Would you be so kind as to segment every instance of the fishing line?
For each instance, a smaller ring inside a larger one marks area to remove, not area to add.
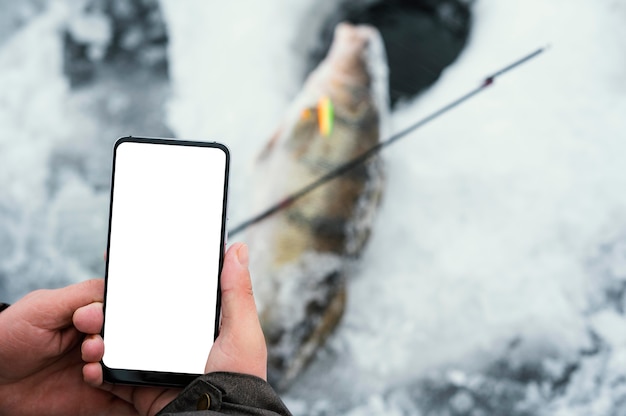
[[[413,124],[391,136],[387,139],[370,148],[360,155],[349,161],[339,166],[297,191],[287,196],[279,202],[247,220],[243,222],[229,231],[229,235],[232,236],[265,219],[279,211],[283,210],[291,205],[302,197],[329,181],[344,174],[357,166],[362,164],[374,155],[393,143],[458,106],[494,84],[495,79],[538,56],[538,55],[547,50],[547,47],[542,47],[532,52],[486,77],[480,85]]]

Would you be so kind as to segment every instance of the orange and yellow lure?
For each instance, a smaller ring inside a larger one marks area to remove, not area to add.
[[[332,134],[334,122],[334,108],[332,102],[329,97],[325,96],[318,101],[316,109],[320,134],[326,138]],[[312,116],[312,113],[311,109],[305,109],[302,113],[302,118],[306,120]]]

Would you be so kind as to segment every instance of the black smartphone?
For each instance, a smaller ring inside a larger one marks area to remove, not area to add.
[[[184,386],[203,373],[207,358],[218,332],[220,313],[220,276],[226,239],[226,211],[230,154],[223,144],[154,138],[123,137],[114,146],[105,282],[104,323],[102,334],[106,348],[102,361],[105,382],[141,385]]]

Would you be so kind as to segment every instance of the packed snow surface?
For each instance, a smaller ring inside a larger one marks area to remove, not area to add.
[[[296,414],[420,414],[417,406],[400,393],[427,374],[448,369],[451,382],[458,386],[499,357],[508,357],[514,348],[516,361],[536,362],[560,375],[566,363],[578,363],[563,391],[547,397],[539,385],[524,390],[526,402],[545,400],[545,414],[615,414],[616,403],[626,397],[623,378],[626,367],[626,324],[621,296],[626,280],[626,53],[626,3],[622,0],[509,0],[478,0],[472,5],[474,24],[469,43],[461,56],[429,91],[395,110],[390,125],[396,132],[478,85],[486,76],[539,47],[549,45],[549,51],[500,79],[482,94],[384,151],[388,184],[368,249],[356,265],[349,287],[348,307],[340,328],[309,370],[284,397]],[[60,28],[68,15],[57,3],[0,44],[0,289],[11,302],[31,288],[65,284],[92,275],[105,247],[108,194],[79,170],[54,171],[55,159],[89,159],[92,146],[79,129],[88,125],[79,111],[66,105],[71,94],[61,70]],[[230,222],[233,226],[265,207],[249,206],[247,182],[254,173],[254,160],[301,85],[307,50],[315,44],[316,31],[333,7],[333,1],[241,1],[236,3],[162,0],[170,37],[169,55],[172,96],[168,105],[168,123],[178,138],[218,140],[230,146],[233,155]],[[472,407],[472,397],[456,394],[450,405],[461,414]],[[607,354],[590,354],[599,343]],[[110,154],[93,145],[107,161]]]

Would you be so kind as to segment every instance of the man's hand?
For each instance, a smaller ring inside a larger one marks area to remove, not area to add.
[[[137,415],[134,406],[107,392],[85,384],[82,377],[81,342],[84,336],[72,325],[72,318],[75,311],[83,306],[103,301],[104,280],[90,280],[61,289],[53,290],[41,290],[30,293],[0,314],[0,414],[23,415]]]
[[[222,319],[220,333],[208,357],[205,372],[225,371],[251,374],[266,380],[267,349],[256,310],[248,266],[248,250],[244,244],[234,244],[226,253],[221,279],[222,303]],[[77,310],[74,316],[74,323],[78,329],[88,334],[82,346],[82,359],[88,363],[83,366],[84,380],[92,386],[101,388],[126,401],[133,403],[141,415],[154,415],[175,398],[178,392],[170,389],[149,388],[114,385],[103,383],[103,374],[100,362],[104,353],[104,342],[99,334],[103,324],[102,303],[94,303]],[[211,328],[212,322],[207,322],[207,330]]]

